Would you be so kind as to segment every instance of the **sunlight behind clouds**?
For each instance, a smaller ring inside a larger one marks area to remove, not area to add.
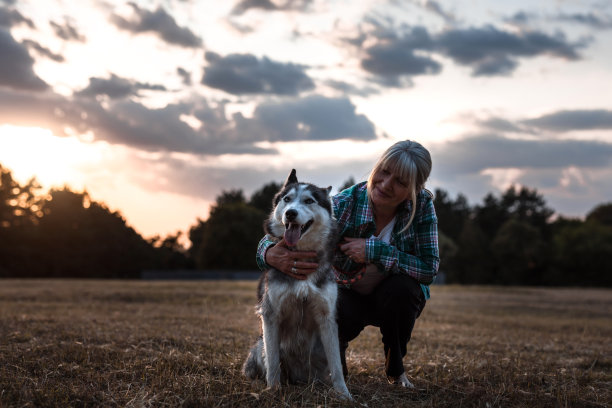
[[[592,3],[514,0],[508,2],[397,0],[329,1],[157,0],[60,0],[0,2],[0,49],[0,57],[11,69],[0,70],[0,162],[21,181],[34,176],[46,187],[64,185],[83,190],[121,212],[143,232],[169,233],[208,213],[208,206],[222,190],[241,189],[247,196],[270,181],[283,181],[289,169],[296,168],[303,178],[320,185],[338,186],[350,176],[363,179],[379,155],[394,141],[416,139],[431,151],[434,164],[429,187],[465,193],[473,203],[489,192],[497,193],[514,183],[543,191],[554,209],[564,214],[580,215],[611,195],[609,180],[612,176],[612,77],[612,2]],[[163,221],[155,215],[166,207],[178,208],[183,218]]]
[[[94,166],[102,160],[104,153],[104,148],[98,144],[83,143],[77,136],[63,137],[55,137],[50,130],[32,127],[22,127],[7,125],[1,125],[0,130],[0,163],[12,170],[14,177],[22,182],[34,176],[42,186],[46,188],[69,185],[77,189],[84,189],[89,181],[83,170],[89,167]]]

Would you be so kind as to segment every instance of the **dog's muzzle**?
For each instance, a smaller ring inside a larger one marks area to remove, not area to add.
[[[285,226],[286,229],[284,235],[284,239],[288,246],[295,246],[298,242],[301,237],[309,228],[313,224],[313,220],[309,220],[307,223],[303,224],[292,222],[288,222]]]

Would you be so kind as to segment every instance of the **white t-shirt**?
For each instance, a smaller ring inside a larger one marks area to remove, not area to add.
[[[350,288],[363,295],[371,293],[378,284],[384,279],[384,275],[378,269],[376,265],[372,264],[367,264],[366,269],[361,279],[352,284]],[[396,220],[395,216],[381,231],[378,236],[372,235],[372,238],[377,238],[388,244],[390,243],[391,236]]]

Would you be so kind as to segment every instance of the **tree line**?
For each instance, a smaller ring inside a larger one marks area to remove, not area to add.
[[[150,269],[256,270],[255,251],[263,232],[262,226],[270,211],[273,197],[282,185],[275,182],[268,183],[247,198],[241,190],[222,191],[212,206],[207,220],[198,219],[188,233],[189,247],[181,246],[181,233],[145,239],[129,226],[120,213],[109,210],[104,204],[92,200],[86,192],[75,192],[65,187],[44,192],[34,178],[23,185],[15,181],[10,171],[0,166],[0,277],[139,278],[141,270]],[[435,203],[440,233],[441,268],[448,283],[529,285],[612,286],[612,202],[596,206],[583,220],[558,217],[535,189],[511,187],[499,196],[488,194],[481,204],[471,206],[462,194],[453,199],[445,190],[435,189]],[[338,190],[351,185],[355,182],[351,177]]]

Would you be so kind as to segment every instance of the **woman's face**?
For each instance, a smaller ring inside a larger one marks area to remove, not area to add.
[[[381,168],[373,175],[372,182],[372,186],[371,199],[375,208],[381,208],[386,207],[395,209],[399,204],[408,199],[411,195],[411,191],[409,186],[405,180],[401,180],[394,174],[385,168]]]

